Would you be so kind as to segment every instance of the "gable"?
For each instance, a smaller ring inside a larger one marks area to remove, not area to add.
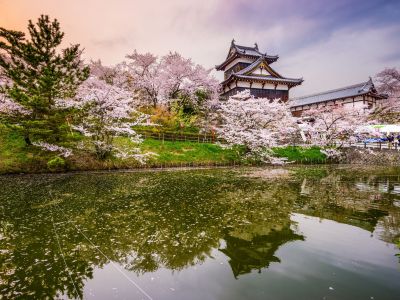
[[[270,76],[279,78],[283,77],[280,75],[269,66],[267,62],[263,61],[260,61],[256,62],[251,66],[242,71],[244,75],[265,76]]]
[[[228,58],[235,54],[235,52],[236,52],[234,47],[231,47],[228,53],[228,57],[227,55]]]
[[[249,75],[266,76],[271,75],[271,74],[267,69],[262,66],[258,66],[258,67],[253,70],[253,71],[249,73]]]

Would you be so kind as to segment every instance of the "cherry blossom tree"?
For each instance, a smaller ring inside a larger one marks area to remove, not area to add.
[[[255,155],[265,161],[271,162],[275,162],[271,148],[283,146],[290,144],[292,138],[299,130],[296,120],[292,115],[287,104],[277,99],[272,101],[265,98],[254,98],[249,91],[244,91],[231,97],[225,102],[221,102],[220,107],[220,113],[223,124],[217,130],[219,136],[227,141],[229,145],[244,145],[251,155]]]
[[[162,58],[161,65],[160,75],[162,83],[162,95],[164,100],[167,101],[170,99],[176,99],[180,96],[186,97],[195,102],[196,91],[204,91],[213,96],[214,96],[218,87],[218,83],[214,77],[210,76],[211,69],[208,70],[200,65],[194,64],[192,60],[182,57],[179,53],[175,52],[171,52]]]
[[[107,66],[102,64],[101,59],[96,61],[90,61],[90,74],[96,77],[101,80],[105,81],[108,84],[124,89],[129,89],[129,82],[128,73],[126,69],[126,64],[122,63],[112,66]]]
[[[179,53],[171,52],[160,59],[156,56],[150,53],[140,54],[135,50],[132,55],[127,55],[128,62],[125,63],[129,71],[132,87],[143,97],[155,107],[159,104],[171,105],[171,102],[179,98],[184,99],[196,105],[200,105],[198,94],[199,91],[206,93],[209,98],[217,96],[218,81],[210,74],[212,69],[208,70],[201,66],[193,63],[191,59],[184,58]]]
[[[382,121],[391,123],[395,123],[400,122],[400,70],[393,68],[387,68],[382,71],[376,75],[376,80],[378,83],[377,89],[378,87],[379,92],[384,93],[388,95],[388,99],[383,101],[382,105],[377,108],[374,114],[377,117]]]
[[[37,142],[33,142],[32,144],[42,149],[43,150],[51,152],[55,152],[64,157],[69,157],[72,153],[72,149],[57,145],[48,143],[41,141]]]
[[[79,125],[75,125],[74,128],[85,136],[90,137],[91,143],[98,158],[103,159],[112,154],[124,158],[133,157],[141,161],[145,159],[146,155],[140,153],[138,149],[130,149],[126,151],[115,146],[113,142],[116,136],[128,136],[133,142],[137,143],[141,142],[141,138],[131,127],[142,122],[147,116],[135,110],[132,95],[130,91],[122,87],[122,81],[119,67],[105,67],[99,62],[93,62],[91,65],[92,75],[80,86],[76,97],[72,99],[63,99],[59,101],[59,105],[72,106],[81,109],[75,121],[79,120]]]
[[[158,104],[160,96],[161,87],[160,70],[160,63],[157,57],[150,53],[140,54],[136,50],[131,54],[126,56],[127,60],[126,65],[128,68],[130,82],[132,89],[134,89],[138,95],[138,97],[142,99],[143,104],[151,103],[154,107]]]
[[[7,84],[10,84],[10,80],[8,80],[0,74],[0,122],[3,118],[4,121],[8,119],[15,118],[15,119],[22,115],[26,115],[30,113],[30,111],[19,104],[15,102],[6,95],[7,94],[1,91],[5,91]]]
[[[306,133],[310,143],[313,145],[330,148],[338,144],[341,145],[347,142],[355,142],[357,129],[361,126],[367,124],[367,120],[370,112],[365,108],[356,108],[340,105],[336,105],[334,106],[326,106],[322,108],[308,110],[303,113],[303,120],[306,120],[302,127]]]
[[[11,117],[11,116],[15,116],[29,114],[29,110],[26,109],[22,106],[16,103],[9,98],[4,94],[0,94],[0,115]]]

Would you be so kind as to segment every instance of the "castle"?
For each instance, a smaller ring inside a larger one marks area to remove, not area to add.
[[[279,57],[276,55],[270,55],[260,52],[257,44],[251,47],[237,45],[233,39],[225,61],[215,68],[219,71],[224,71],[224,80],[221,84],[221,98],[226,98],[244,90],[250,90],[250,93],[256,97],[273,99],[278,98],[286,102],[289,98],[289,90],[293,87],[299,85],[303,82],[303,78],[287,78],[282,76],[271,67],[272,63],[277,61]]]
[[[301,97],[290,99],[289,92],[291,88],[302,84],[303,78],[288,78],[281,75],[272,68],[271,64],[277,61],[279,56],[260,52],[257,44],[252,47],[237,45],[233,39],[227,56],[224,62],[215,67],[219,71],[224,71],[224,79],[221,84],[220,97],[223,100],[244,90],[249,90],[252,95],[257,98],[280,99],[285,102],[289,103],[293,115],[297,116],[301,116],[302,112],[309,109],[340,104],[345,106],[362,107],[366,105],[370,108],[380,105],[388,96],[377,92],[371,78],[367,81],[358,84]]]

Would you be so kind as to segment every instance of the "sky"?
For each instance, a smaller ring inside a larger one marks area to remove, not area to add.
[[[84,59],[100,59],[106,64],[115,64],[124,60],[126,55],[135,50],[163,55],[171,51],[176,51],[209,69],[225,60],[232,38],[237,44],[253,46],[256,41],[261,51],[273,55],[278,54],[281,58],[271,66],[284,77],[301,78],[305,79],[302,85],[291,90],[291,97],[332,89],[365,81],[386,67],[400,67],[400,0],[231,0],[58,0],[0,0],[0,27],[26,32],[28,19],[36,20],[42,13],[58,19],[65,34],[64,45],[80,43],[84,49]],[[220,80],[223,76],[222,71],[213,73]]]

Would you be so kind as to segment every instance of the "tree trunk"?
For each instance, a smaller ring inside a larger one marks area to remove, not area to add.
[[[30,146],[31,144],[32,146],[32,143],[29,136],[25,136],[24,138],[26,145]]]

